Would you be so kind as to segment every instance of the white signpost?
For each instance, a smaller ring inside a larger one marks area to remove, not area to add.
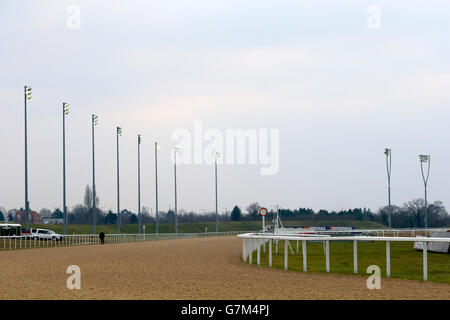
[[[263,234],[264,232],[265,234],[265,217],[268,213],[268,210],[267,209],[262,207],[262,208],[259,209],[259,215],[263,216],[262,217]]]

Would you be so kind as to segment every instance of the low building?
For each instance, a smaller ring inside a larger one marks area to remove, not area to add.
[[[44,218],[42,219],[44,224],[52,224],[50,225],[57,224],[62,224],[64,223],[64,219],[60,218]]]

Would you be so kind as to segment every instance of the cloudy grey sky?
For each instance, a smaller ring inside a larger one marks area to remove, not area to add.
[[[137,172],[136,135],[142,133],[142,205],[154,208],[154,177],[153,142],[160,141],[160,210],[173,206],[173,176],[170,149],[174,144],[170,135],[177,129],[193,130],[193,122],[200,119],[205,129],[280,129],[280,167],[277,175],[260,176],[260,166],[221,164],[219,168],[219,210],[258,201],[266,206],[327,208],[336,210],[352,207],[368,207],[375,210],[387,202],[386,173],[383,151],[386,145],[393,149],[392,200],[396,205],[423,195],[418,153],[432,154],[432,164],[429,185],[429,199],[450,202],[450,138],[448,124],[450,113],[450,44],[448,40],[450,5],[448,1],[243,1],[228,0],[160,1],[117,0],[76,1],[37,1],[1,0],[0,5],[0,206],[13,209],[24,205],[23,85],[31,85],[34,94],[29,106],[29,196],[32,209],[62,207],[62,181],[61,102],[70,102],[71,112],[67,120],[67,154],[68,206],[81,203],[86,185],[91,183],[91,150],[90,113],[99,114],[99,124],[96,128],[97,190],[102,208],[114,210],[116,204],[115,145],[115,125],[125,128],[121,142],[121,202],[123,208],[137,211]],[[214,171],[210,164],[178,166],[179,209],[214,211]],[[369,5],[380,8],[380,29],[368,28]],[[80,8],[80,28],[70,29],[67,23],[71,21],[71,5]]]

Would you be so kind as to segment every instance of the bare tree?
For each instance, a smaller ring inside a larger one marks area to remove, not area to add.
[[[84,203],[85,207],[90,208],[92,206],[92,202],[93,194],[92,190],[89,185],[87,185],[85,191],[84,199]]]
[[[84,199],[84,203],[85,207],[89,208],[92,207],[93,192],[90,186],[88,185],[87,184],[85,191]],[[99,198],[97,194],[95,203],[97,208],[99,207]]]
[[[50,217],[52,213],[52,211],[46,208],[42,208],[44,209],[41,209],[39,213],[41,216],[41,217],[45,218],[43,217]]]
[[[416,226],[416,227],[420,227],[421,225],[422,216],[422,212],[424,209],[425,205],[425,201],[422,199],[415,199],[406,203],[405,203],[403,207],[406,214],[406,215],[410,217],[411,219],[412,224]]]
[[[253,202],[255,203],[252,203],[246,207],[246,210],[252,219],[256,219],[258,216],[258,212],[261,207],[259,203],[257,202]]]
[[[89,208],[86,207],[80,204],[74,207],[71,212],[69,216],[70,216],[71,223],[76,223],[80,224],[89,223],[90,216],[89,213]]]

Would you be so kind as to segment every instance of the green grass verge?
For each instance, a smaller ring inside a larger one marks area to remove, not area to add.
[[[355,228],[364,229],[368,228],[377,229],[387,228],[385,226],[371,221],[358,221],[354,220],[340,221],[326,221],[313,222],[309,221],[287,221],[283,222],[283,226],[354,226]],[[228,221],[219,223],[219,232],[234,231],[256,231],[261,229],[262,225],[260,221]],[[178,233],[200,233],[205,232],[205,227],[210,232],[215,232],[215,222],[194,222],[190,223],[179,223],[178,228]],[[67,234],[88,234],[92,233],[92,225],[67,225]],[[108,234],[117,233],[117,225],[96,225],[96,233],[103,232]],[[63,225],[33,225],[30,227],[49,229],[61,234],[63,231]],[[132,234],[138,232],[138,224],[127,224],[122,226],[121,233],[127,233]],[[173,224],[160,224],[159,229],[159,233],[171,233],[175,231]],[[156,224],[146,224],[145,233],[156,233]]]
[[[397,278],[415,280],[423,280],[423,257],[422,252],[413,249],[413,242],[391,242],[390,246],[391,252],[391,278]],[[382,277],[386,277],[386,246],[384,242],[358,242],[358,274],[366,279],[370,275],[366,273],[367,266],[374,265],[380,266]],[[353,274],[353,242],[330,242],[330,272],[337,274]],[[450,255],[432,252],[428,252],[428,280],[430,281],[450,284]],[[325,257],[324,246],[322,242],[307,242],[307,272],[322,273],[326,273]],[[296,241],[289,241],[294,252],[294,256],[289,249],[288,264],[288,270],[303,272],[303,267],[302,242],[299,243],[299,253],[297,256],[297,246]],[[273,267],[279,269],[284,269],[284,241],[279,241],[278,248],[278,255],[275,254],[275,242],[273,245]],[[269,255],[268,254],[268,242],[266,245],[266,254],[261,248],[261,266],[268,266]],[[252,257],[254,264],[256,264],[257,254],[255,250]]]

